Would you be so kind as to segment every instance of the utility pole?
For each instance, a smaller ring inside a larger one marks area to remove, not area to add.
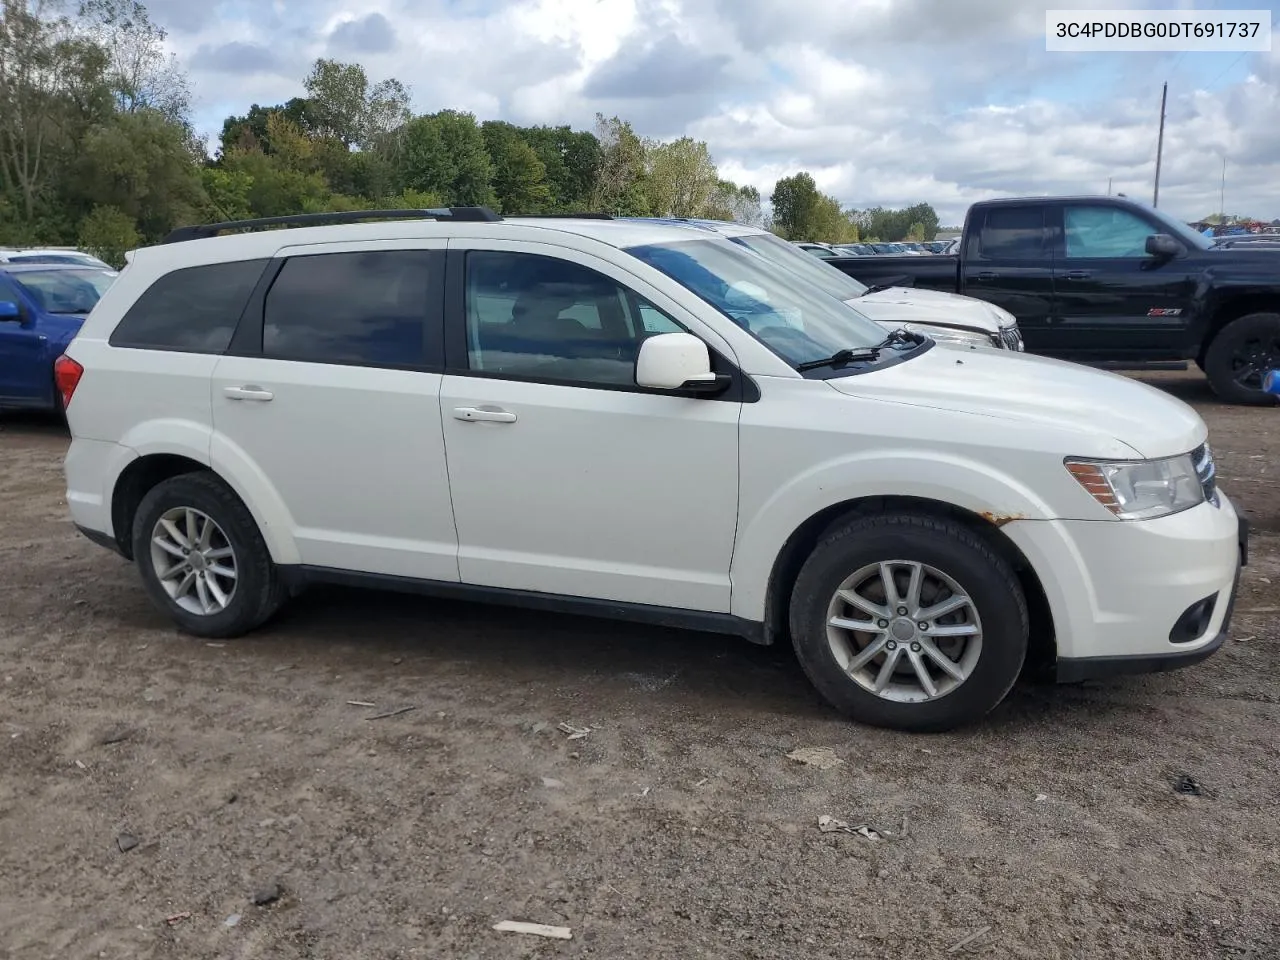
[[[1113,178],[1109,177],[1108,183],[1107,194],[1109,197],[1112,193],[1112,188]]]
[[[1154,186],[1153,207],[1158,207],[1159,185],[1162,161],[1163,144],[1168,85],[1166,80],[1163,86],[1160,117],[1157,155]]]
[[[1223,161],[1222,177],[1220,191],[1220,223],[1225,224],[1225,177],[1227,160],[1224,154]]]

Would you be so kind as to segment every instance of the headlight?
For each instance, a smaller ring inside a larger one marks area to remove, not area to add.
[[[1077,482],[1105,508],[1121,520],[1154,519],[1189,509],[1204,502],[1204,492],[1191,454],[1164,459],[1137,461],[1092,461],[1068,458],[1064,464]]]

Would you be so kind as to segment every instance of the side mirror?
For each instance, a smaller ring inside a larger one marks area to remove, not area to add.
[[[689,333],[676,332],[656,335],[643,341],[637,358],[635,379],[638,386],[668,390],[692,390],[702,392],[715,392],[727,386],[729,377],[712,373],[709,352],[704,342]]]
[[[1161,258],[1170,258],[1178,256],[1182,251],[1182,245],[1173,237],[1166,234],[1156,234],[1147,237],[1145,248],[1147,254]]]
[[[13,322],[19,322],[21,319],[21,313],[18,304],[12,301],[0,301],[0,322],[8,321]]]

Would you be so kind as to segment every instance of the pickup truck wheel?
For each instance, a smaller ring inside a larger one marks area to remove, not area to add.
[[[1253,405],[1270,405],[1277,402],[1275,397],[1262,391],[1263,380],[1269,370],[1280,369],[1280,313],[1264,312],[1246,315],[1231,322],[1220,330],[1209,345],[1203,366],[1214,392],[1222,399],[1230,403]]]
[[[228,638],[243,635],[267,621],[283,604],[288,595],[255,521],[241,500],[217,477],[209,473],[187,473],[162,481],[144,496],[135,515],[132,532],[133,554],[148,595],[157,606],[168,613],[184,631],[199,637]]]
[[[854,720],[875,726],[918,732],[944,731],[979,720],[1003,700],[1021,672],[1028,648],[1028,617],[1025,599],[1013,570],[991,547],[960,523],[926,515],[906,513],[855,518],[835,530],[817,546],[799,574],[792,594],[790,624],[796,654],[810,681],[833,706]]]

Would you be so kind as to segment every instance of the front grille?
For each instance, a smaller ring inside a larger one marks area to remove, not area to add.
[[[1022,336],[1017,325],[1013,326],[1001,328],[1000,335],[1004,348],[1013,351],[1021,351],[1024,349]]]
[[[1207,502],[1217,505],[1218,501],[1216,490],[1216,467],[1213,458],[1211,449],[1207,443],[1199,446],[1193,451],[1192,456],[1196,472]]]

